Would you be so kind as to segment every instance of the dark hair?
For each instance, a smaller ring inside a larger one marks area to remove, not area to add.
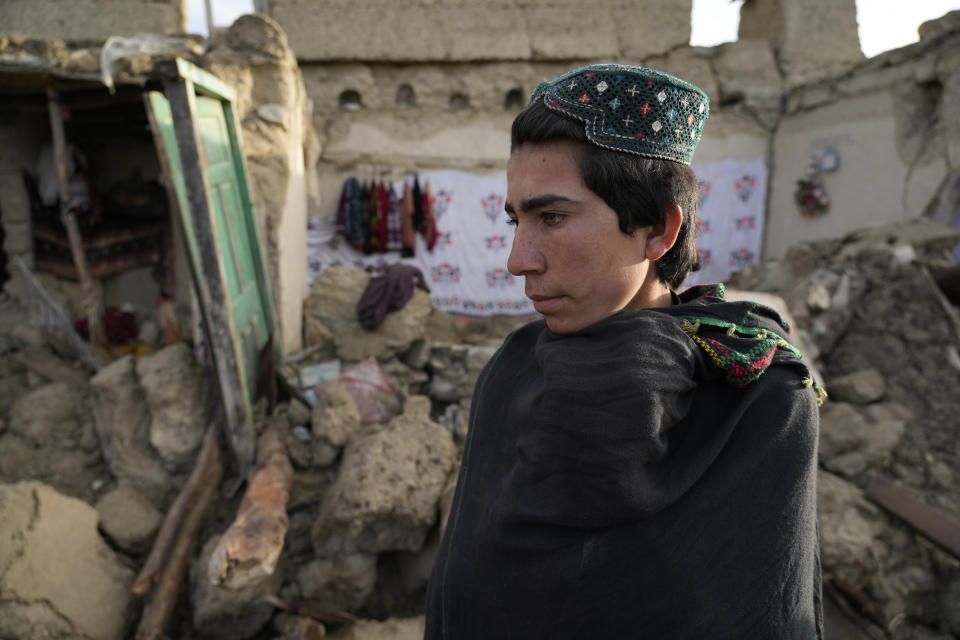
[[[675,245],[655,263],[656,274],[660,280],[676,290],[690,273],[700,268],[696,247],[697,209],[699,198],[699,181],[689,166],[670,160],[646,157],[602,148],[590,143],[585,134],[584,123],[554,112],[538,100],[521,112],[513,122],[511,134],[511,153],[524,143],[546,143],[556,141],[580,142],[581,150],[578,161],[585,186],[605,201],[617,214],[621,231],[630,234],[639,228],[663,223],[665,210],[673,204],[679,205],[684,215]]]

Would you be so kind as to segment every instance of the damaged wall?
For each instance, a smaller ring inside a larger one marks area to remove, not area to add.
[[[439,0],[426,0],[400,5],[374,0],[315,2],[308,0],[270,0],[269,12],[287,32],[292,46],[302,61],[317,62],[344,60],[418,62],[454,62],[500,60],[561,60],[576,57],[631,59],[663,53],[689,42],[691,0],[646,0],[640,12],[634,4],[617,0],[596,0],[585,13],[579,0]]]
[[[911,220],[921,216],[950,171],[960,168],[960,38],[960,29],[950,30],[916,44],[879,55],[834,78],[793,90],[788,96],[785,112],[773,139],[775,154],[767,218],[765,254],[777,258],[796,242],[839,236],[861,227]],[[795,182],[804,175],[812,159],[817,160],[831,146],[839,156],[839,169],[820,175],[832,203],[829,214],[813,218],[801,217],[794,202]]]
[[[131,36],[141,33],[179,34],[186,31],[186,0],[4,0],[0,5],[0,23],[4,33],[24,33],[41,37],[72,40],[104,40],[112,36]]]
[[[698,162],[711,162],[729,158],[750,159],[767,155],[772,108],[779,108],[782,83],[770,43],[759,41],[746,49],[689,47],[691,2],[644,2],[644,11],[610,0],[604,3],[605,11],[591,11],[588,22],[572,31],[569,2],[491,1],[477,7],[452,0],[407,8],[399,15],[373,2],[317,9],[313,3],[284,0],[270,3],[269,12],[286,31],[300,61],[308,95],[314,103],[314,124],[323,147],[316,169],[323,200],[311,208],[311,215],[332,216],[343,180],[370,167],[393,170],[394,179],[405,171],[450,167],[480,173],[504,170],[509,155],[509,126],[538,83],[584,63],[613,60],[645,64],[668,71],[702,87],[714,100],[714,110],[698,154]],[[746,77],[759,78],[763,86],[742,110]],[[738,108],[721,110],[722,95],[729,95]],[[484,28],[466,19],[476,13]]]
[[[773,46],[789,87],[796,86],[815,80],[832,76],[863,60],[857,28],[857,8],[854,0],[805,0],[801,2],[786,0],[746,0],[741,8],[738,34],[739,40],[752,39],[766,40]]]

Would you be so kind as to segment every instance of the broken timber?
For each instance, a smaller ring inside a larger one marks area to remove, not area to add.
[[[218,495],[223,471],[215,427],[211,426],[206,435],[202,449],[190,478],[167,517],[148,560],[132,589],[136,593],[144,593],[153,583],[157,582],[147,600],[135,636],[136,640],[160,640],[165,638],[164,629],[173,611],[188,564],[193,555],[197,540],[208,510]],[[158,553],[156,561],[154,553],[159,547],[166,550],[162,553]],[[178,513],[174,519],[170,517],[176,509]],[[168,526],[168,521],[174,521],[174,526]]]
[[[160,574],[168,563],[173,549],[177,543],[179,534],[189,513],[197,510],[197,505],[202,502],[201,495],[208,484],[219,485],[218,474],[222,475],[222,468],[215,426],[209,427],[193,469],[186,483],[169,509],[158,533],[148,557],[131,587],[131,591],[136,595],[145,595],[158,580]],[[210,481],[214,478],[218,478],[216,484]]]
[[[866,496],[909,524],[920,533],[954,557],[960,559],[960,524],[942,511],[925,503],[910,492],[882,478],[872,478],[868,483],[865,490]]]
[[[276,429],[269,429],[258,439],[257,468],[239,508],[236,519],[219,540],[208,564],[208,578],[213,583],[234,590],[255,585],[273,573],[283,547],[288,525],[287,504],[293,471],[284,443]]]

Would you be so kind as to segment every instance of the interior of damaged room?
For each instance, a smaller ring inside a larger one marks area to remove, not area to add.
[[[480,373],[510,332],[537,317],[520,279],[505,267],[513,235],[504,212],[511,123],[539,83],[583,64],[615,60],[659,69],[694,83],[710,96],[710,116],[692,168],[699,180],[698,270],[684,285],[724,282],[728,298],[756,300],[777,309],[792,326],[792,339],[828,396],[820,410],[818,512],[827,636],[849,639],[960,639],[960,265],[960,3],[936,0],[911,6],[850,0],[642,0],[643,11],[609,0],[586,31],[573,12],[542,13],[553,4],[531,0],[469,4],[236,0],[3,0],[0,17],[0,638],[422,638],[426,585],[450,509],[469,430],[471,398]]]

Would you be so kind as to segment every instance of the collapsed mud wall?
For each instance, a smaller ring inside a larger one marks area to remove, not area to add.
[[[793,243],[839,236],[861,227],[901,222],[921,217],[949,174],[960,167],[960,65],[960,32],[949,14],[940,21],[945,30],[911,46],[881,54],[837,76],[793,90],[787,96],[781,121],[773,136],[773,170],[765,239],[766,255],[780,258]],[[799,215],[794,199],[797,180],[805,176],[811,163],[818,164],[826,153],[836,153],[837,169],[819,174],[832,205],[828,214],[810,219]]]

